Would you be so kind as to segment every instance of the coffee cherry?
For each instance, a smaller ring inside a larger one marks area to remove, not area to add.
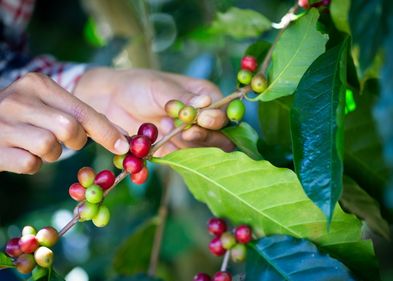
[[[22,236],[29,234],[35,235],[37,233],[36,229],[32,226],[24,226],[24,228],[22,230]]]
[[[235,244],[236,246],[236,240],[234,236],[229,232],[226,232],[222,234],[221,237],[220,237],[223,248],[227,250],[231,249]]]
[[[267,87],[267,81],[265,77],[261,74],[257,74],[252,78],[251,85],[252,90],[257,93],[262,93]]]
[[[79,183],[83,186],[87,188],[88,187],[94,183],[95,176],[95,172],[92,168],[88,167],[82,167],[78,172],[77,176]]]
[[[195,120],[197,115],[197,111],[194,107],[190,106],[186,106],[179,112],[179,116],[178,118],[182,121],[187,124],[192,124]]]
[[[94,204],[101,202],[103,198],[103,191],[101,187],[96,185],[90,185],[92,186],[88,187],[85,194],[86,200],[87,201]]]
[[[243,70],[247,70],[253,72],[257,69],[257,61],[255,57],[251,56],[244,56],[241,61],[241,67]]]
[[[158,134],[158,130],[156,126],[154,124],[150,123],[145,123],[141,125],[138,130],[138,135],[142,135],[145,136],[150,139],[151,143],[154,143],[157,139]]]
[[[19,245],[19,242],[20,238],[11,238],[6,245],[5,250],[6,254],[11,257],[15,258],[19,256],[23,253]]]
[[[46,247],[42,246],[43,247],[39,247],[34,254],[34,256],[36,263],[40,266],[44,268],[48,268],[52,265],[53,261],[53,251]]]
[[[86,221],[90,220],[94,218],[98,212],[98,206],[97,204],[93,204],[88,202],[85,202],[78,207],[78,211],[80,218],[81,221]]]
[[[252,238],[252,232],[251,228],[247,225],[241,225],[237,227],[236,227],[234,232],[236,240],[240,243],[246,244],[250,242]]]
[[[174,124],[176,128],[179,127],[184,124],[184,122],[178,119],[174,119]],[[186,130],[192,127],[191,123],[190,125],[188,125],[183,129]]]
[[[19,246],[23,253],[30,254],[34,252],[39,246],[39,243],[33,234],[28,234],[23,236],[22,236],[19,241]]]
[[[309,4],[309,0],[298,0],[298,5],[304,9],[308,9],[310,7]]]
[[[134,137],[133,137],[130,143],[130,150],[132,154],[139,158],[142,158],[148,155],[149,152],[151,147],[151,143],[150,139],[145,136],[136,136]]]
[[[96,175],[95,179],[94,184],[100,186],[103,190],[107,190],[108,189],[114,184],[115,180],[115,176],[113,172],[109,170],[103,170]]]
[[[231,101],[228,106],[226,111],[228,119],[231,121],[235,122],[239,122],[244,116],[246,108],[245,107],[244,103],[239,99],[234,99],[236,100]]]
[[[71,198],[79,202],[85,200],[85,196],[86,188],[84,187],[79,183],[73,183],[69,188],[69,194]]]
[[[36,238],[39,243],[41,246],[52,247],[56,244],[59,238],[59,237],[58,233],[56,229],[50,226],[47,226],[38,231]]]
[[[198,274],[194,276],[193,281],[211,281],[211,279],[209,275],[205,273],[198,273]]]
[[[33,255],[31,254],[22,254],[16,259],[15,264],[16,268],[19,272],[23,274],[27,274],[31,273],[36,265],[36,263]]]
[[[220,237],[214,237],[209,244],[209,248],[210,252],[216,256],[221,256],[225,254],[226,250],[224,248],[220,239]]]
[[[246,257],[247,249],[245,245],[243,244],[236,244],[231,250],[231,258],[233,262],[237,263],[242,262],[244,261]]]
[[[113,159],[113,163],[116,168],[121,170],[122,168],[123,170],[123,162],[126,156],[126,154],[122,155],[115,155]]]
[[[252,78],[252,73],[250,71],[242,69],[238,72],[237,77],[238,82],[242,84],[247,85],[251,82]]]
[[[110,217],[110,212],[108,208],[105,206],[103,205],[99,207],[97,215],[92,219],[92,223],[93,222],[95,226],[100,227],[104,227],[109,223]]]
[[[133,174],[137,173],[141,171],[144,165],[144,164],[143,160],[133,155],[127,155],[123,162],[123,166],[126,171],[131,174]]]
[[[208,222],[208,232],[213,235],[219,236],[227,230],[227,226],[225,221],[223,219],[215,218],[211,218]]]
[[[141,171],[135,174],[131,174],[131,179],[133,183],[138,184],[143,184],[147,180],[149,173],[147,167],[143,167]]]
[[[165,110],[169,117],[174,118],[178,118],[180,110],[184,108],[184,103],[178,100],[171,100],[167,102],[165,106]]]
[[[217,272],[214,276],[213,281],[232,281],[232,277],[230,273],[229,272],[219,271],[221,272]]]

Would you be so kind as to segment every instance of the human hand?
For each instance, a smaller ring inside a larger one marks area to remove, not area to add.
[[[38,171],[43,161],[52,162],[58,159],[62,152],[61,143],[70,148],[76,150],[81,149],[85,144],[88,136],[115,154],[124,154],[130,149],[127,140],[113,124],[107,118],[60,87],[47,76],[34,73],[29,73],[6,88],[0,91],[0,171],[8,171],[17,173],[32,174]]]
[[[83,75],[75,90],[75,95],[98,111],[103,113],[113,122],[125,130],[131,135],[137,131],[139,125],[144,122],[150,122],[157,125],[161,135],[168,133],[174,127],[172,119],[168,118],[164,109],[165,105],[169,100],[176,99],[200,108],[209,106],[211,102],[220,99],[222,95],[217,87],[208,81],[172,74],[155,71],[138,69],[124,70],[115,70],[107,68],[97,68],[89,71]],[[233,143],[217,130],[226,125],[227,119],[224,111],[217,109],[205,109],[198,117],[197,124],[175,137],[158,151],[156,155],[164,155],[179,148],[190,147],[216,146],[228,151],[233,150]]]

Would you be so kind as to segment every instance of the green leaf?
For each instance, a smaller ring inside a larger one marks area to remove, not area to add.
[[[349,34],[351,33],[349,23],[349,12],[351,4],[351,0],[332,0],[330,6],[330,13],[333,21],[337,29],[346,33]]]
[[[192,149],[183,149],[170,154],[162,158],[152,159],[156,163],[169,165],[183,177],[189,189],[197,199],[207,204],[212,212],[217,216],[230,218],[235,224],[243,223],[250,224],[258,236],[277,234],[290,235],[299,238],[308,238],[318,245],[321,249],[342,260],[349,267],[367,280],[377,280],[376,264],[373,255],[372,244],[368,241],[361,241],[361,222],[352,215],[345,214],[337,205],[328,233],[326,220],[323,214],[309,199],[304,192],[295,173],[288,169],[277,168],[266,161],[254,161],[241,152],[226,153],[216,148],[196,148]]]
[[[344,185],[343,193],[340,199],[341,206],[346,210],[354,214],[361,219],[365,220],[370,229],[374,231],[389,241],[390,239],[390,232],[389,225],[386,220],[384,220],[381,214],[378,202],[369,195],[369,194],[359,187],[357,183],[348,177],[344,177]]]
[[[239,124],[239,125],[222,129],[221,132],[225,135],[238,147],[240,151],[242,151],[255,160],[259,160],[263,159],[262,155],[259,153],[257,145],[259,138],[257,132],[247,123],[243,122]]]
[[[0,253],[0,269],[7,268],[11,268],[15,267],[11,258],[6,255],[5,253],[1,252]]]
[[[344,158],[345,172],[350,176],[372,196],[382,201],[384,194],[384,187],[387,185],[389,177],[389,170],[383,155],[383,149],[382,140],[378,130],[376,122],[373,116],[373,109],[379,95],[378,81],[374,80],[368,80],[364,87],[361,95],[354,95],[354,99],[356,106],[356,110],[350,113],[346,116],[344,133],[345,133],[345,150]]]
[[[264,32],[271,28],[271,23],[266,17],[259,13],[253,10],[243,9],[233,7],[224,13],[218,13],[216,19],[212,22],[211,30],[216,33],[228,35],[236,39],[240,39],[256,37],[260,36]]]
[[[135,274],[141,272],[146,272],[148,268],[152,246],[153,245],[154,235],[156,227],[156,223],[154,220],[150,220],[142,225],[127,239],[120,246],[116,253],[113,261],[113,265],[115,270],[118,274],[125,275],[130,275]]]
[[[301,78],[307,69],[315,59],[325,51],[325,45],[328,39],[328,36],[320,33],[317,29],[317,23],[319,16],[318,11],[313,7],[307,14],[301,17],[286,30],[278,41],[273,51],[272,57],[271,68],[268,73],[269,85],[265,91],[252,100],[257,100],[267,101],[275,99],[279,97],[293,94]]]
[[[251,246],[253,250],[249,252],[246,263],[246,281],[282,281],[280,280],[295,281],[313,280],[324,281],[346,281],[355,280],[347,268],[342,263],[319,251],[315,245],[304,239],[297,239],[290,236],[276,235],[266,237],[252,243]]]
[[[344,107],[346,72],[346,58],[349,39],[346,39],[339,45],[329,50],[318,58],[310,67],[303,77],[296,92],[291,113],[291,128],[295,168],[304,189],[308,196],[325,214],[330,222],[334,209],[342,191],[343,159],[343,150]]]
[[[384,38],[384,21],[389,16],[385,14],[388,9],[384,9],[384,0],[353,0],[350,7],[349,18],[350,28],[352,32],[353,39],[353,43],[359,47],[359,65],[362,76],[365,71],[372,63],[376,54],[382,43]]]
[[[27,279],[30,281],[65,281],[65,279],[54,270],[52,269],[50,269],[46,271],[44,270],[39,270],[41,271],[37,273],[32,275],[31,278]]]

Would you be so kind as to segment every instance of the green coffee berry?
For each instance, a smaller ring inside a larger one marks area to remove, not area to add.
[[[123,168],[123,162],[126,156],[126,154],[122,155],[115,155],[113,159],[113,163],[116,168],[122,170]]]
[[[184,107],[185,106],[184,103],[178,100],[171,100],[167,102],[165,106],[165,110],[169,117],[174,118],[178,118],[179,114],[179,113]]]
[[[94,218],[92,220],[95,226],[100,227],[104,227],[109,223],[110,217],[110,212],[108,208],[106,206],[102,205],[101,207],[100,205],[98,212]]]
[[[223,248],[227,250],[231,249],[235,244],[236,246],[236,240],[234,236],[229,232],[224,232],[221,236],[221,241]]]
[[[185,106],[179,113],[179,119],[185,123],[187,124],[191,124],[195,121],[197,114],[197,109],[191,106]]]
[[[92,186],[88,187],[85,194],[86,200],[87,201],[94,204],[101,202],[103,198],[103,190],[100,186],[96,185],[90,185]]]
[[[251,85],[252,90],[257,93],[261,93],[266,90],[267,86],[268,86],[266,78],[261,74],[257,74],[252,78]]]
[[[42,246],[43,247],[40,247],[35,251],[34,256],[36,263],[40,266],[44,268],[48,268],[52,265],[53,261],[53,251],[46,247]]]
[[[227,116],[229,120],[234,122],[238,122],[244,117],[245,111],[246,109],[244,104],[240,99],[236,99],[236,100],[231,101],[227,108]]]
[[[242,69],[238,72],[237,77],[238,82],[242,84],[247,85],[251,82],[252,78],[252,72],[251,72],[247,70]]]
[[[78,207],[78,210],[81,222],[82,221],[86,221],[90,220],[94,218],[98,212],[98,205],[86,201]]]

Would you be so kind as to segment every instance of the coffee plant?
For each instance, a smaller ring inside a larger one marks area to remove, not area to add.
[[[382,140],[373,121],[373,109],[377,99],[379,79],[391,84],[385,68],[380,78],[379,70],[382,66],[381,40],[371,31],[366,42],[359,40],[359,34],[368,30],[366,25],[375,25],[375,34],[387,20],[389,1],[299,0],[277,23],[271,24],[267,18],[255,11],[232,8],[215,18],[210,31],[238,38],[259,36],[273,27],[279,30],[272,41],[256,40],[245,50],[236,78],[238,87],[234,92],[204,108],[196,108],[177,100],[169,100],[164,109],[177,127],[159,139],[156,125],[143,123],[134,136],[128,136],[130,150],[128,154],[113,156],[113,164],[119,171],[116,176],[110,169],[97,172],[89,167],[81,167],[68,191],[70,197],[77,202],[72,219],[61,229],[57,230],[50,226],[37,230],[32,226],[26,225],[18,237],[11,237],[0,255],[0,268],[14,268],[29,280],[64,280],[53,268],[53,262],[56,258],[56,243],[78,223],[90,221],[97,227],[105,227],[111,220],[111,211],[104,201],[128,175],[134,184],[143,184],[149,177],[148,161],[160,166],[168,166],[181,176],[194,197],[208,206],[215,217],[209,220],[206,229],[212,237],[207,247],[213,255],[222,259],[222,265],[213,272],[204,273],[204,268],[195,268],[194,281],[338,280],[380,280],[378,265],[372,241],[365,238],[371,232],[381,240],[390,240],[389,223],[392,218],[391,206],[384,199],[389,181],[389,148],[384,159]],[[230,124],[221,130],[237,146],[237,151],[228,153],[216,148],[195,148],[181,149],[163,157],[153,157],[156,151],[178,134],[195,124],[200,112],[212,108],[225,109]],[[153,242],[151,262],[157,263],[168,201],[168,190],[163,193],[159,215],[161,219]],[[375,111],[388,148],[392,127],[383,111],[383,100],[389,90],[383,89]],[[256,128],[243,121],[247,108],[245,102],[259,104],[259,117],[262,134],[261,139]],[[126,280],[157,281],[154,269]],[[362,22],[355,21],[354,16],[369,13],[370,21]],[[389,123],[391,128],[387,129],[384,122]]]

